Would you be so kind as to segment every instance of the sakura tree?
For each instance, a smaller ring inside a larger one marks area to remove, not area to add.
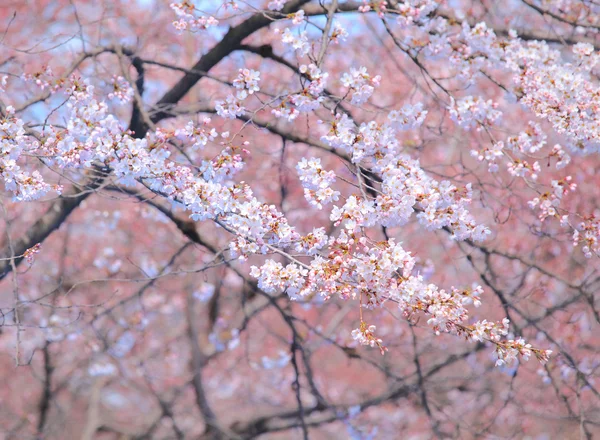
[[[598,291],[600,284],[600,81],[600,4],[591,0],[372,1],[324,0],[47,1],[9,3],[0,8],[0,151],[2,234],[0,309],[1,379],[0,431],[5,439],[189,439],[591,438],[600,433],[600,393],[596,379],[600,365]]]

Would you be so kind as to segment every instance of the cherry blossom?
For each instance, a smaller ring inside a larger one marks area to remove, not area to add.
[[[281,41],[286,44],[288,44],[296,51],[301,55],[307,55],[310,50],[310,46],[307,35],[307,31],[301,31],[296,34],[292,32],[288,27],[281,34]]]
[[[349,73],[344,73],[341,79],[341,84],[352,92],[351,99],[352,104],[359,105],[363,104],[370,98],[381,79],[379,75],[372,77],[367,73],[366,67],[360,67],[359,69],[351,68]]]
[[[500,118],[501,112],[494,109],[498,106],[490,100],[485,101],[478,97],[468,96],[457,101],[452,100],[449,110],[451,118],[462,127],[468,129],[475,128],[478,130],[491,126]]]
[[[289,0],[194,2],[188,0],[169,4],[91,5],[30,11],[17,4],[1,17],[6,57],[0,60],[0,157],[4,246],[0,275],[7,285],[0,297],[1,342],[18,367],[6,383],[7,418],[21,421],[5,430],[23,438],[92,437],[98,431],[143,438],[252,438],[279,432],[304,438],[339,436],[340,423],[356,438],[394,437],[400,428],[407,437],[528,436],[594,436],[597,358],[593,336],[598,314],[594,297],[600,253],[600,222],[596,181],[600,147],[597,33],[599,7],[577,0],[512,2],[495,9],[481,2],[418,0],[353,2]],[[120,393],[138,398],[133,414],[149,426],[115,429],[104,398]],[[59,433],[63,407],[77,411],[70,434]],[[248,417],[225,414],[234,405]],[[557,417],[552,429],[541,413]]]

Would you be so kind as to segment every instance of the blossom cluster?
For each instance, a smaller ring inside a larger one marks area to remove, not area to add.
[[[463,77],[470,78],[492,68],[505,70],[513,74],[514,84],[511,93],[522,104],[533,110],[536,116],[549,121],[556,132],[567,136],[570,141],[567,146],[571,151],[581,154],[589,154],[600,150],[600,133],[594,115],[599,103],[598,87],[594,85],[590,78],[590,72],[597,65],[599,58],[589,43],[577,43],[572,47],[577,63],[561,62],[560,52],[549,47],[547,43],[542,41],[521,41],[515,32],[511,31],[508,39],[501,39],[484,22],[471,26],[464,21],[459,35],[455,36],[451,35],[447,21],[439,16],[438,20],[444,22],[444,26],[437,26],[436,37],[430,43],[438,46],[442,45],[444,51],[449,53],[451,62]],[[478,102],[476,106],[479,113],[477,118],[470,109],[459,109],[454,102],[451,106],[451,112],[458,123],[467,127],[473,127],[473,121],[494,123],[498,115],[489,100],[485,101],[481,98],[469,98],[467,102],[472,107],[471,99]],[[467,121],[463,122],[460,118],[461,112],[468,114]]]
[[[215,17],[202,15],[197,18],[195,14],[196,10],[191,1],[186,0],[176,3],[169,4],[171,8],[179,18],[179,19],[173,22],[173,26],[179,31],[183,31],[186,30],[191,32],[195,32],[208,29],[210,27],[216,26],[220,23]]]
[[[407,33],[400,41],[406,53],[423,53],[433,58],[446,57],[450,60],[450,66],[467,85],[473,85],[476,77],[484,75],[494,81],[489,72],[504,71],[512,77],[513,83],[509,85],[497,84],[505,90],[507,101],[516,101],[533,112],[537,118],[547,121],[554,131],[566,139],[563,145],[557,144],[545,151],[546,137],[538,121],[530,121],[526,129],[502,141],[491,140],[490,145],[483,145],[471,154],[480,161],[487,161],[490,172],[498,172],[500,160],[504,160],[509,174],[527,180],[528,186],[537,181],[542,169],[542,159],[556,159],[556,169],[561,169],[571,162],[570,154],[586,155],[600,151],[600,132],[596,116],[600,104],[597,84],[593,80],[600,56],[589,43],[572,44],[573,57],[564,56],[546,42],[519,38],[515,31],[509,29],[507,37],[500,37],[485,23],[468,24],[467,20],[449,19],[440,14],[431,14],[419,20],[402,21]],[[450,92],[450,117],[464,129],[490,130],[499,124],[501,114],[493,100],[479,96],[455,97]],[[560,218],[562,226],[573,228],[574,243],[582,243],[585,255],[590,257],[594,244],[594,229],[591,225],[572,227],[565,216],[559,216],[556,211],[560,201],[551,188],[531,201],[532,208],[540,208],[540,219],[551,217]],[[403,2],[381,10],[398,16],[414,2]],[[588,237],[581,241],[584,229]],[[436,7],[440,2],[431,2]],[[552,181],[561,181],[553,177]]]
[[[329,243],[329,238],[326,233],[325,228],[321,227],[322,228],[314,228],[313,231],[305,235],[301,236],[295,244],[294,249],[302,254],[312,256],[317,254],[319,250],[325,247]]]
[[[32,82],[42,90],[47,88],[54,89],[55,87],[54,74],[50,66],[46,65],[39,70],[33,73],[25,73],[22,75],[22,79],[27,82]]]
[[[540,211],[539,218],[542,222],[548,217],[552,217],[559,218],[558,210],[562,197],[577,188],[577,184],[573,183],[571,175],[559,180],[553,180],[551,183],[553,190],[552,192],[545,192],[527,203],[531,209],[537,208]]]
[[[364,322],[361,322],[360,327],[355,329],[351,332],[352,338],[362,345],[366,345],[372,347],[376,346],[380,348],[381,353],[384,354],[387,349],[383,344],[383,340],[375,336],[376,325],[367,326]]]
[[[531,357],[532,353],[540,363],[546,363],[552,353],[552,350],[541,350],[533,348],[531,344],[529,344],[522,338],[518,338],[515,340],[511,339],[507,341],[497,343],[495,352],[494,353],[497,359],[496,362],[496,366],[500,366],[505,364],[509,364],[520,357],[526,361]]]
[[[267,260],[262,267],[253,266],[251,274],[259,279],[259,287],[269,293],[286,292],[293,299],[297,300],[315,293],[328,296],[337,295],[344,299],[359,298],[361,306],[368,308],[379,307],[391,300],[409,317],[417,313],[425,313],[428,317],[427,322],[437,334],[444,332],[466,335],[469,340],[488,341],[497,345],[496,353],[503,362],[509,362],[518,353],[526,360],[533,350],[541,360],[546,360],[550,353],[533,349],[521,339],[517,340],[502,341],[502,337],[508,334],[508,320],[504,319],[502,324],[479,321],[472,325],[465,324],[469,316],[466,306],[470,304],[479,305],[483,289],[477,285],[464,289],[452,288],[449,292],[438,288],[435,284],[425,282],[422,275],[412,275],[416,260],[391,238],[388,242],[370,243],[365,237],[359,238],[354,234],[349,234],[342,231],[338,237],[331,237],[329,241],[329,253],[326,257],[316,256],[308,268],[294,263],[285,266],[273,260]],[[360,327],[352,331],[352,338],[362,345],[378,346],[383,354],[386,350],[381,339],[375,336],[375,326],[369,326],[361,319]]]
[[[547,363],[553,350],[541,350],[533,347],[520,337],[516,339],[502,340],[502,337],[509,335],[509,318],[504,318],[501,323],[488,322],[487,320],[479,321],[472,325],[460,327],[459,334],[465,334],[469,340],[482,342],[487,341],[495,344],[495,348],[494,355],[496,359],[496,366],[500,366],[511,363],[520,358],[527,361],[533,354],[540,363]]]
[[[419,162],[400,152],[400,147],[395,135],[395,131],[390,124],[378,124],[373,121],[356,126],[346,114],[337,116],[330,124],[331,129],[327,135],[322,136],[322,141],[334,148],[343,150],[351,155],[353,162],[359,163],[367,158],[376,159],[372,170],[380,175],[382,193],[373,199],[367,199],[356,196],[349,197],[343,206],[334,206],[330,219],[337,223],[344,221],[346,227],[352,231],[357,227],[369,227],[379,222],[385,226],[399,226],[405,224],[417,207],[421,212],[416,217],[429,229],[439,229],[448,226],[453,232],[452,237],[461,240],[469,238],[482,241],[490,231],[483,226],[476,224],[466,207],[471,202],[471,190],[469,184],[463,192],[447,181],[438,182],[427,175],[420,166]]]
[[[191,148],[193,150],[198,150],[207,145],[209,141],[214,141],[218,134],[214,128],[210,127],[211,119],[209,118],[204,118],[201,125],[196,125],[190,120],[183,129],[179,129],[175,131],[175,135],[179,138],[184,139],[188,139],[192,141]]]
[[[215,103],[215,108],[219,116],[229,119],[234,119],[244,114],[246,110],[243,104],[244,100],[249,96],[260,90],[260,88],[258,84],[260,79],[260,73],[250,69],[240,69],[237,78],[234,80],[233,85],[237,90],[236,95],[230,94],[228,95],[225,100],[220,100]]]
[[[437,1],[431,0],[406,0],[397,3],[396,10],[397,8],[397,23],[403,27],[407,27],[415,24],[420,25],[427,23],[429,20],[429,16],[439,5]]]
[[[503,336],[508,335],[510,322],[508,318],[504,318],[501,323],[488,322],[487,320],[479,321],[470,326],[466,326],[464,330],[470,340],[482,342],[489,340],[495,342],[500,342]]]
[[[332,190],[331,185],[335,182],[336,178],[334,171],[326,171],[322,169],[320,158],[311,158],[308,160],[304,158],[298,163],[297,168],[300,180],[304,188],[305,198],[319,209],[324,205],[338,200],[340,195],[339,191]]]
[[[257,278],[259,287],[267,293],[275,293],[279,291],[285,291],[293,300],[304,294],[302,293],[305,283],[305,278],[308,273],[307,269],[301,267],[296,264],[292,263],[285,266],[273,260],[269,259],[266,263],[261,266],[260,269],[256,266],[252,266],[250,275]]]
[[[271,0],[268,4],[267,6],[269,10],[278,11],[282,10],[285,4],[285,0]]]
[[[478,96],[468,96],[457,101],[452,98],[449,108],[449,112],[451,117],[457,124],[466,129],[475,128],[478,130],[494,125],[501,116],[501,112],[497,110],[497,103],[492,102],[492,100],[485,100]]]
[[[424,122],[428,112],[424,108],[423,103],[418,103],[414,105],[407,104],[399,110],[394,110],[389,113],[388,118],[390,120],[392,127],[398,130],[408,130],[420,127]]]
[[[239,73],[237,78],[233,82],[233,86],[240,91],[237,93],[238,99],[245,99],[245,93],[252,94],[260,90],[259,85],[260,76],[260,72],[250,69],[239,69]]]
[[[322,95],[329,75],[328,73],[322,71],[314,64],[307,65],[300,65],[299,72],[310,81],[305,86],[301,93],[295,94],[290,96],[289,100],[299,112],[310,112],[319,108],[324,99]]]
[[[15,116],[13,107],[10,106],[6,108],[6,114],[0,118],[0,171],[5,184],[5,188],[14,193],[14,200],[19,201],[28,201],[40,198],[51,190],[61,193],[61,186],[52,186],[45,182],[40,173],[36,170],[30,173],[21,169],[21,166],[17,164],[21,156],[28,151],[34,151],[38,149],[39,145],[38,141],[33,138],[28,137],[25,130],[23,121]]]
[[[306,31],[299,31],[295,33],[289,28],[285,28],[281,35],[281,40],[284,44],[289,45],[300,55],[303,56],[307,55],[310,51],[311,47]]]
[[[499,166],[497,160],[503,157],[503,151],[505,147],[504,142],[500,141],[492,143],[490,146],[485,146],[479,150],[471,150],[471,156],[476,158],[479,162],[486,161],[488,164],[488,172],[494,173],[499,170]]]
[[[321,71],[315,64],[300,65],[299,72],[303,78],[308,81],[300,92],[287,95],[280,99],[278,105],[270,111],[276,118],[284,118],[291,122],[298,117],[300,113],[306,113],[315,111],[321,106],[325,98],[323,94],[329,73]]]
[[[190,144],[193,152],[202,149],[220,135],[206,118],[201,124],[190,122],[180,130],[169,131],[157,128],[143,139],[134,138],[109,111],[106,103],[98,100],[91,85],[73,76],[59,85],[68,94],[64,126],[48,126],[41,141],[27,137],[24,123],[8,108],[1,122],[0,166],[8,189],[13,191],[17,200],[30,200],[51,190],[38,173],[22,173],[16,163],[25,150],[33,151],[49,163],[64,169],[97,167],[110,171],[121,184],[141,184],[187,210],[194,221],[210,220],[231,234],[230,253],[244,260],[252,254],[279,254],[283,262],[269,259],[259,267],[253,265],[250,274],[258,280],[258,287],[270,295],[285,292],[293,300],[304,300],[314,295],[358,300],[361,308],[371,309],[392,301],[408,317],[423,313],[435,333],[447,332],[466,335],[471,340],[495,342],[499,365],[520,355],[526,360],[533,352],[541,360],[549,354],[536,351],[522,339],[502,341],[508,335],[508,325],[481,321],[468,326],[468,306],[481,304],[482,287],[443,289],[427,281],[427,277],[415,270],[416,259],[393,239],[375,243],[364,234],[364,227],[405,225],[413,214],[426,230],[448,229],[453,239],[483,241],[491,231],[477,223],[467,208],[474,196],[470,183],[461,188],[444,179],[441,182],[427,175],[419,161],[406,154],[398,139],[398,131],[421,128],[428,113],[423,104],[406,105],[388,114],[386,123],[377,119],[358,124],[347,113],[335,113],[324,123],[328,132],[321,137],[321,142],[349,157],[360,193],[347,196],[333,188],[337,177],[333,171],[324,171],[319,158],[303,158],[296,167],[307,200],[318,209],[333,203],[329,218],[335,225],[344,225],[336,235],[328,236],[323,227],[302,236],[275,206],[259,202],[245,182],[235,183],[231,177],[243,167],[243,148],[221,132],[223,150],[196,167],[183,166],[170,160],[169,143],[176,137]],[[555,126],[563,124],[562,134],[593,139],[590,108],[586,116],[579,110],[577,127],[588,131],[581,135],[569,124],[565,125],[564,109],[560,116],[536,88],[540,80],[527,67],[556,57],[552,50],[531,44],[524,46],[515,38],[505,45],[499,45],[495,34],[484,25],[464,26],[455,39],[439,40],[450,26],[442,20],[430,18],[438,3],[428,0],[408,0],[395,5],[398,21],[404,28],[415,25],[427,29],[432,38],[421,44],[437,45],[435,50],[453,52],[451,60],[465,74],[474,72],[478,58],[482,64],[502,63],[514,72],[521,91],[520,99]],[[515,176],[536,178],[541,168],[538,161],[514,158],[508,154],[534,155],[545,147],[546,139],[538,123],[505,141],[475,152],[478,159],[489,161],[491,171],[500,157],[508,157],[508,171]],[[324,92],[329,74],[316,64],[302,64],[298,71],[303,89],[273,101],[279,103],[272,113],[292,121],[300,112],[314,112],[330,97]],[[452,100],[448,109],[451,117],[462,128],[486,130],[499,122],[501,114],[492,100],[473,95]],[[230,119],[245,115],[244,101],[259,91],[260,72],[243,67],[232,83],[234,91],[214,105],[218,116]],[[346,88],[351,104],[363,105],[372,95],[382,78],[370,75],[364,66],[341,75],[340,83]],[[560,93],[568,88],[596,93],[584,81],[594,62],[587,47],[578,46],[576,53],[582,66],[569,66],[571,76],[562,71],[561,84],[554,86]],[[180,29],[200,30],[218,24],[213,17],[196,18],[195,9],[189,1],[170,5],[180,18],[176,27]],[[540,207],[544,218],[557,215],[556,201],[575,188],[570,178],[552,181],[553,192],[531,203]],[[583,242],[585,254],[598,253],[598,222],[590,217],[575,231],[574,242]],[[308,55],[311,48],[306,31],[287,28],[280,35],[300,56]],[[375,327],[362,320],[351,336],[361,345],[378,346],[384,352],[383,341],[375,336]],[[217,325],[209,338],[217,350],[235,347],[238,334]],[[131,99],[134,91],[122,77],[114,77],[111,96],[125,102]],[[336,24],[330,41],[342,41],[346,31]],[[96,264],[112,272],[120,270],[108,261],[108,254]],[[41,88],[52,87],[52,82],[42,75],[33,78]],[[562,162],[569,156],[557,145],[551,152]],[[283,3],[275,0],[267,5],[271,10],[281,10]],[[298,24],[305,19],[301,12],[287,18]],[[384,3],[368,5],[380,12],[387,10]],[[553,66],[544,66],[549,76]],[[290,256],[290,249],[302,255]],[[588,142],[581,149],[592,148]]]
[[[582,222],[579,223],[578,227],[574,229],[573,236],[573,242],[574,246],[581,244],[582,246],[582,250],[586,258],[591,258],[593,255],[600,256],[600,221],[595,216],[591,215],[591,216],[584,218]]]
[[[112,89],[108,95],[108,98],[111,99],[115,98],[120,100],[123,104],[124,103],[130,102],[134,95],[134,91],[130,84],[124,77],[115,75],[112,79],[111,84]]]
[[[359,105],[363,104],[370,98],[374,91],[375,87],[379,86],[381,79],[379,75],[372,77],[367,71],[366,67],[360,67],[359,69],[351,68],[349,73],[344,73],[341,78],[341,82],[343,86],[348,88],[351,93],[351,100],[352,104]]]
[[[63,168],[81,168],[100,163],[112,172],[116,179],[124,184],[129,185],[140,182],[186,208],[194,220],[214,219],[220,217],[223,226],[236,231],[239,236],[232,244],[232,250],[239,255],[256,252],[267,253],[266,244],[289,246],[300,238],[284,217],[273,206],[263,205],[254,198],[250,189],[244,184],[225,183],[224,179],[231,176],[242,164],[239,147],[228,143],[221,153],[212,161],[202,163],[200,176],[193,173],[191,168],[177,165],[169,160],[168,140],[174,133],[158,130],[143,139],[135,139],[121,127],[114,116],[109,113],[105,103],[96,100],[93,86],[72,77],[66,86],[71,92],[66,107],[68,111],[65,128],[49,127],[51,133],[37,149],[45,155],[47,161]],[[193,144],[203,144],[215,134],[205,121],[204,127],[200,128],[189,125],[177,134],[191,138]],[[14,189],[20,200],[35,189],[36,195],[49,189],[46,184],[38,184],[32,189],[33,178],[29,178],[26,192],[21,186]],[[23,123],[17,118],[7,118],[4,126],[17,136],[24,136]],[[22,138],[13,147],[14,140],[12,135],[3,140],[6,152],[15,155],[26,141]]]
[[[242,102],[245,97],[244,93],[238,93],[238,97],[231,94],[228,95],[225,100],[220,100],[215,103],[215,108],[218,115],[224,118],[229,119],[234,119],[243,115],[246,110]]]
[[[33,264],[36,253],[37,255],[40,251],[41,245],[42,244],[38,243],[37,244],[30,248],[25,251],[23,256],[29,265]]]

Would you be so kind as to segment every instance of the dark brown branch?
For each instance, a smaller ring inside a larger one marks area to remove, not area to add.
[[[52,376],[54,369],[50,355],[49,347],[50,343],[47,341],[42,351],[43,353],[44,379],[43,389],[39,407],[40,415],[37,428],[39,438],[43,438],[43,432],[48,418],[48,414],[50,407],[50,403],[52,399]]]
[[[88,183],[81,188],[63,196],[53,203],[49,210],[37,220],[14,244],[14,261],[15,265],[19,265],[24,258],[25,251],[42,242],[63,223],[72,212],[91,194],[103,183],[106,177],[107,169],[103,168],[96,168],[91,171],[92,177]],[[0,255],[0,281],[12,270],[11,263],[11,252],[5,244],[4,249]]]
[[[208,72],[224,58],[239,48],[244,39],[260,29],[269,25],[276,16],[266,13],[264,14],[256,14],[240,24],[230,29],[220,42],[218,43],[204,55],[200,59],[190,70],[197,72],[188,72],[160,99],[156,105],[159,111],[153,115],[152,120],[155,123],[171,115],[165,111],[181,100],[189,91],[203,76],[200,72]],[[310,0],[294,0],[287,3],[281,12],[283,14],[288,14],[294,12]]]

